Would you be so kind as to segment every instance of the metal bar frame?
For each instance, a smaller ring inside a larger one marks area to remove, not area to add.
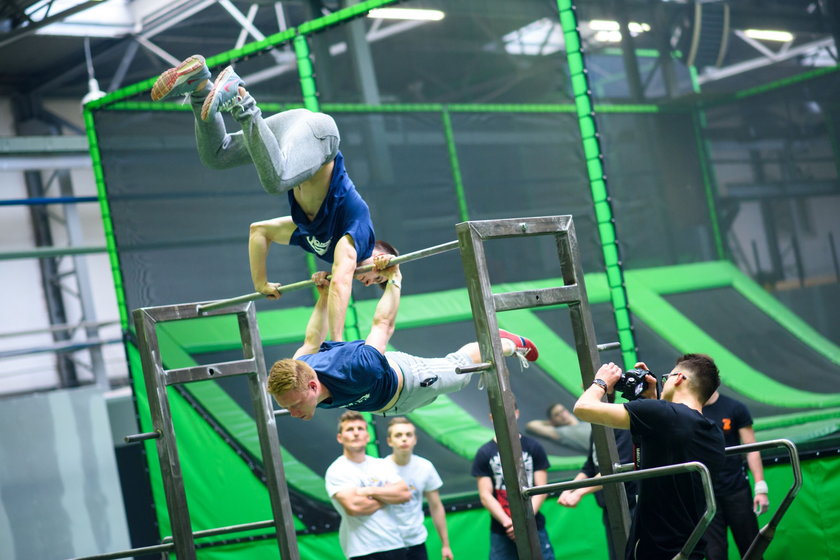
[[[272,402],[264,389],[267,375],[260,337],[257,327],[255,305],[249,302],[218,311],[200,314],[196,303],[169,306],[142,308],[133,311],[133,315],[154,430],[161,435],[156,440],[175,553],[180,560],[196,560],[196,551],[176,443],[172,416],[167,395],[167,387],[171,385],[208,380],[219,376],[246,375],[253,404],[262,454],[266,483],[275,520],[275,527],[279,550],[283,560],[300,560]],[[171,370],[164,370],[156,330],[157,323],[229,314],[235,314],[238,322],[244,359],[240,361]]]
[[[486,373],[485,381],[514,526],[516,547],[520,558],[540,559],[541,553],[532,507],[525,491],[526,479],[515,413],[515,403],[498,333],[497,311],[521,309],[545,305],[568,304],[576,343],[576,349],[584,383],[591,383],[600,361],[579,256],[572,216],[547,216],[526,218],[463,222],[456,225],[467,287],[481,355],[486,362],[476,366]],[[548,289],[496,294],[492,293],[483,244],[486,240],[524,236],[539,236],[550,235],[555,238],[561,267],[563,286]],[[629,529],[629,512],[625,493],[618,486],[607,486],[604,491],[610,528],[623,549]],[[612,429],[593,425],[596,450],[603,475],[611,475],[618,456]],[[470,368],[460,368],[465,374]]]
[[[421,259],[430,256],[457,249],[458,240],[445,243],[395,257],[390,262],[395,265]],[[212,311],[223,309],[236,305],[265,298],[266,296],[258,291],[240,296],[198,305],[197,311],[202,314]],[[277,292],[284,293],[314,286],[314,282],[310,279],[281,286]],[[374,264],[369,264],[357,268],[355,273],[359,274],[373,270]]]
[[[706,502],[706,509],[681,550],[673,560],[689,559],[691,553],[715,516],[717,509],[711,475],[707,467],[702,462],[694,461],[690,462],[614,474],[598,477],[550,484],[524,489],[523,494],[527,497],[559,491],[602,485],[606,486],[604,490],[611,487],[621,491],[617,484],[627,481],[679,474],[685,472],[697,472],[700,476]]]

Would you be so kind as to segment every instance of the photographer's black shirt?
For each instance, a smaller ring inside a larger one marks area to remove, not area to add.
[[[640,465],[642,469],[699,460],[709,468],[713,481],[724,462],[724,442],[722,433],[718,426],[698,412],[684,405],[660,400],[641,399],[624,404],[630,416],[630,429],[634,443],[640,451]],[[639,496],[627,549],[627,559],[646,560],[671,559],[681,550],[705,510],[706,504],[699,473],[687,473],[679,475],[644,479],[639,482]],[[702,558],[706,546],[702,538],[690,558]]]
[[[753,420],[746,406],[739,401],[720,394],[714,404],[704,406],[703,415],[715,422],[723,431],[726,447],[741,445],[739,430],[744,427],[749,427],[753,425]],[[715,481],[715,495],[724,495],[743,490],[749,487],[748,478],[746,472],[746,455],[727,455],[724,465]]]

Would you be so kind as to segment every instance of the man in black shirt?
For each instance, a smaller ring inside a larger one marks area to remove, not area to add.
[[[643,469],[695,461],[705,463],[714,478],[724,463],[724,442],[721,430],[701,413],[703,405],[719,386],[719,372],[711,357],[699,354],[686,354],[679,358],[671,372],[663,377],[661,400],[656,400],[656,381],[652,375],[645,376],[647,387],[641,398],[624,404],[602,402],[602,398],[613,390],[623,371],[613,363],[603,365],[598,371],[593,382],[576,403],[574,413],[582,420],[615,428],[629,429],[640,455],[639,467]],[[638,501],[626,550],[626,558],[637,560],[669,560],[679,553],[703,514],[706,506],[700,478],[696,472],[671,476],[649,478],[640,481]],[[705,542],[701,539],[689,558],[701,559],[705,552]],[[648,370],[644,363],[638,363],[635,367]]]
[[[707,560],[727,560],[728,553],[727,526],[731,531],[742,558],[758,533],[758,523],[756,515],[767,511],[769,505],[767,484],[764,480],[762,460],[759,452],[750,452],[745,456],[755,482],[755,497],[751,492],[745,468],[744,455],[727,455],[723,468],[715,481],[715,495],[718,508],[716,516],[706,532],[707,548]],[[703,414],[721,427],[727,447],[756,442],[755,433],[752,426],[753,422],[748,409],[743,403],[716,391],[703,407]]]
[[[606,528],[607,543],[610,560],[617,560],[614,549],[612,534],[610,530],[607,517],[605,500],[603,496],[602,486],[592,486],[571,490],[563,491],[556,502],[565,507],[573,508],[577,506],[583,496],[593,492],[597,503],[603,510],[603,522]],[[619,461],[623,464],[633,462],[633,444],[631,434],[628,430],[618,429],[614,431]],[[590,436],[588,457],[580,472],[575,476],[574,480],[587,479],[600,476],[600,470],[595,449],[594,438]],[[623,483],[629,508],[630,515],[632,519],[636,504],[637,485],[635,481]]]
[[[476,478],[481,502],[491,515],[491,535],[490,560],[515,560],[519,559],[514,540],[514,533],[506,487],[504,481],[498,444],[494,438],[482,446],[477,452],[470,473]],[[549,462],[545,451],[539,442],[527,436],[520,436],[523,463],[528,486],[543,485],[547,483],[547,472]],[[538,511],[546,498],[546,494],[538,494],[531,498],[542,554],[542,560],[554,560],[555,556],[545,528],[545,517]],[[519,419],[519,409],[515,408],[516,419]]]

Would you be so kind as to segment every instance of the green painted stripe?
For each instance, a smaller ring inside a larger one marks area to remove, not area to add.
[[[290,28],[284,31],[271,35],[262,40],[249,43],[238,49],[234,49],[211,56],[206,59],[208,66],[214,67],[264,51],[286,42],[292,41],[299,35],[310,34],[345,21],[363,16],[371,9],[397,3],[402,0],[366,0],[355,5],[341,9],[327,15],[305,23],[296,28]],[[102,98],[91,102],[84,106],[86,110],[100,109],[117,101],[140,94],[151,89],[157,77],[153,77],[110,93]]]
[[[831,67],[820,68],[807,72],[751,88],[739,91],[734,94],[732,99],[740,100],[760,94],[818,78],[827,75],[832,74],[840,70],[840,66],[835,65]],[[731,100],[719,101],[715,102],[715,105],[731,102]]]
[[[601,149],[592,96],[583,52],[581,47],[582,41],[579,34],[577,17],[572,0],[558,0],[559,18],[565,41],[568,66],[577,113],[582,145],[591,191],[595,217],[609,286],[612,306],[624,365],[629,368],[638,361],[631,316],[628,307],[628,295],[624,285],[624,275],[620,256],[618,239],[603,164],[604,155]]]
[[[124,332],[128,330],[129,326],[128,312],[123,281],[111,214],[104,177],[104,173],[94,119],[92,112],[85,106],[83,115],[95,181],[102,219],[104,234],[115,291],[121,326]]]
[[[704,353],[714,356],[720,370],[726,372],[724,381],[726,385],[756,401],[784,408],[823,408],[840,406],[840,393],[826,394],[813,393],[792,388],[761,373],[739,358],[697,326],[655,292],[638,282],[628,281],[628,289],[634,301],[634,313],[667,342],[681,353],[692,352]]]
[[[441,114],[446,144],[450,162],[450,168],[452,173],[454,186],[459,207],[459,216],[461,221],[469,221],[469,213],[459,163],[450,114],[448,110],[443,110]]]

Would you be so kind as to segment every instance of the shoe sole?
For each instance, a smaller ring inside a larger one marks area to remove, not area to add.
[[[220,85],[225,82],[230,74],[234,71],[232,66],[228,66],[216,77],[212,91],[207,96],[202,106],[201,115],[201,119],[204,121],[208,121],[212,106],[215,99],[216,95],[220,90]]]
[[[189,80],[191,76],[205,65],[205,58],[195,55],[186,59],[178,66],[165,71],[159,77],[153,86],[151,93],[151,97],[153,101],[159,101],[163,99],[177,86]]]

